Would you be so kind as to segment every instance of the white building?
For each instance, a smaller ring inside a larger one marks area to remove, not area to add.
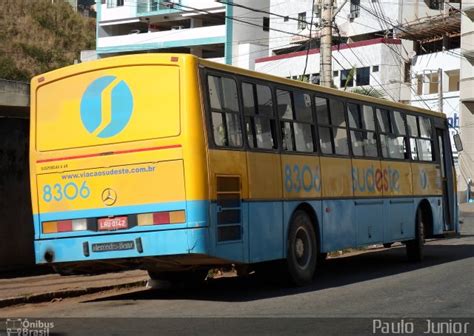
[[[334,18],[333,40],[332,63],[334,87],[349,90],[359,86],[376,90],[386,98],[437,111],[442,107],[453,127],[452,134],[458,131],[459,125],[460,42],[460,0],[454,1],[415,0],[411,1],[396,0],[388,2],[369,0],[349,0],[336,14]],[[311,76],[313,82],[318,82],[320,70],[319,45],[321,18],[320,1],[305,0],[286,2],[273,0],[271,10],[278,15],[271,18],[271,27],[277,29],[270,31],[269,56],[257,60],[256,70],[295,79],[300,78],[303,74]],[[338,0],[334,2],[334,11],[345,2]],[[442,102],[438,101],[440,87],[442,91]],[[310,15],[314,8],[314,16]],[[353,76],[353,80],[345,81]]]
[[[442,111],[447,115],[451,128],[452,135],[459,131],[460,70],[461,60],[460,38],[461,34],[461,13],[455,4],[446,5],[442,14],[418,19],[400,26],[397,30],[397,36],[404,39],[404,45],[413,50],[408,53],[409,62],[406,66],[410,73],[411,81],[411,92],[410,99],[406,102],[412,105],[437,111]],[[456,164],[458,155],[453,146],[454,159]]]
[[[400,75],[398,59],[391,56],[394,49],[400,52],[400,40],[380,38],[342,44],[333,48],[333,80],[336,87],[349,91],[358,86],[370,86],[394,100],[399,100],[401,92],[399,79]],[[299,78],[306,68],[305,74],[310,75],[312,83],[319,83],[320,55],[318,48],[307,51],[297,51],[284,54],[270,56],[261,58],[256,61],[256,70],[262,72],[295,79]]]
[[[217,61],[253,69],[254,59],[268,53],[268,17],[264,14],[246,9],[245,5],[254,8],[269,8],[269,0],[259,0],[257,4],[249,0],[241,0],[227,3],[226,1],[218,2],[211,0],[176,0],[172,1],[154,0],[103,0],[98,7],[97,20],[97,56],[102,57],[130,53],[153,52],[176,52],[191,53],[201,57],[213,59]],[[235,19],[241,17],[246,19]]]
[[[460,116],[460,133],[463,143],[464,150],[460,154],[460,176],[458,186],[458,190],[464,194],[460,196],[467,196],[467,189],[471,189],[471,199],[474,198],[473,191],[474,193],[474,184],[469,182],[474,180],[474,2],[472,0],[463,4],[462,24],[461,27],[461,48],[462,52],[461,65],[461,76],[460,95],[461,99]],[[466,197],[460,197],[461,200],[466,200]]]

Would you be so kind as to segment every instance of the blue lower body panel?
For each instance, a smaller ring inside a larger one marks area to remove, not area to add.
[[[107,235],[89,236],[55,239],[48,239],[35,241],[35,254],[37,263],[46,263],[45,254],[52,253],[54,263],[127,258],[161,256],[191,254],[208,254],[208,228],[196,228],[194,229],[184,229],[134,233],[126,233]],[[119,246],[126,249],[107,251],[112,246]],[[99,252],[93,252],[94,246],[100,250]]]
[[[304,203],[312,212],[317,221],[315,228],[319,237],[321,253],[367,245],[409,240],[414,238],[416,210],[423,199],[427,200],[431,208],[433,221],[432,226],[432,234],[441,234],[444,229],[442,197],[397,198],[291,201],[258,201],[250,202],[242,201],[234,211],[230,224],[239,228],[234,235],[237,239],[224,241],[218,239],[218,214],[222,212],[222,208],[207,201],[189,202],[185,205],[187,213],[186,223],[175,225],[166,225],[151,231],[144,231],[139,226],[127,231],[92,235],[86,233],[72,237],[61,234],[56,234],[35,240],[36,263],[46,263],[45,255],[49,253],[53,255],[53,262],[69,262],[114,259],[199,254],[230,262],[241,263],[253,263],[285,258],[287,251],[287,237],[292,215],[297,207]],[[173,208],[184,208],[181,203]],[[170,209],[170,205],[166,205],[166,209]],[[160,205],[160,211],[165,205]]]

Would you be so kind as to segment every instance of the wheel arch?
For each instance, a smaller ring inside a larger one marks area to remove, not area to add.
[[[430,202],[426,199],[422,199],[419,203],[417,207],[417,214],[419,210],[420,212],[421,210],[424,226],[424,230],[425,238],[433,236],[433,211]]]
[[[312,222],[314,231],[315,231],[317,247],[317,252],[320,253],[322,245],[321,244],[321,240],[320,223],[318,219],[317,213],[312,205],[306,202],[302,202],[296,206],[292,212],[291,216],[289,218],[289,222],[287,227],[286,238],[287,240],[290,231],[291,225],[292,220],[295,213],[299,210],[301,210],[308,214]]]

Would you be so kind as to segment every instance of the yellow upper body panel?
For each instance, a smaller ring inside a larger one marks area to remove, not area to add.
[[[113,206],[124,206],[179,201],[187,199],[203,199],[207,198],[206,163],[206,152],[196,58],[189,55],[154,54],[117,57],[74,65],[35,77],[31,84],[30,173],[34,213],[38,213],[100,208],[104,206],[101,194],[110,187],[118,194],[117,201]]]

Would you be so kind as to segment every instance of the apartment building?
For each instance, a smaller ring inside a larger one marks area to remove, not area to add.
[[[102,0],[98,6],[97,21],[97,57],[105,57],[130,53],[159,52],[172,52],[189,53],[205,58],[225,63],[252,69],[256,58],[266,55],[268,51],[269,17],[245,8],[249,6],[256,8],[269,8],[269,0],[254,2],[249,0],[227,1],[199,0],[176,0],[172,1],[150,0]]]
[[[464,149],[460,154],[458,189],[461,193],[460,201],[465,200],[470,196],[471,202],[474,198],[474,183],[472,182],[474,179],[474,0],[463,2],[463,11],[461,27],[461,67],[460,90],[460,133]],[[468,190],[471,191],[468,196]]]
[[[349,91],[359,87],[378,92],[385,98],[437,111],[441,110],[446,113],[452,127],[452,135],[459,130],[459,113],[461,49],[460,48],[461,23],[460,1],[415,0],[411,1],[350,0],[346,1],[334,1],[333,42],[332,55],[333,85],[338,88]],[[295,1],[290,3],[273,0],[271,10],[281,15],[272,19],[270,26],[279,30],[270,31],[269,56],[257,59],[256,70],[296,79],[304,74],[314,83],[318,83],[320,70],[319,43],[321,20],[321,2],[308,0]],[[442,99],[438,100],[440,89]],[[453,154],[457,161],[457,153]]]

